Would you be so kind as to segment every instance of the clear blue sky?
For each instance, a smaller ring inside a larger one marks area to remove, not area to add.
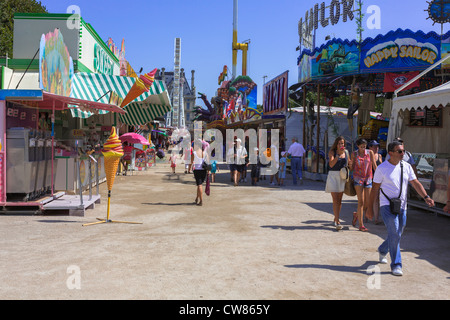
[[[217,79],[224,65],[228,65],[230,77],[232,64],[232,38],[233,0],[134,0],[122,1],[114,0],[104,1],[82,0],[40,0],[50,13],[66,13],[69,5],[76,5],[80,8],[83,19],[92,25],[105,42],[110,36],[118,46],[125,37],[126,57],[136,71],[143,67],[145,73],[155,68],[165,67],[167,71],[173,71],[174,57],[174,38],[181,37],[181,64],[190,82],[190,71],[195,70],[195,84],[198,92],[204,92],[210,100],[218,88]],[[248,56],[248,74],[258,86],[258,104],[262,104],[263,76],[267,76],[266,82],[289,69],[289,85],[295,84],[298,78],[297,63],[299,52],[295,50],[298,45],[298,21],[315,4],[324,1],[328,6],[332,0],[238,0],[238,41],[251,40]],[[378,5],[381,10],[381,30],[365,30],[362,38],[371,37],[401,28],[405,29],[440,32],[441,26],[429,20],[427,11],[428,3],[424,0],[363,0],[363,12],[371,5]],[[344,23],[341,21],[338,25],[317,29],[317,45],[321,44],[327,34],[344,39],[356,39],[356,20]],[[241,54],[239,54],[237,73],[241,73]],[[444,26],[444,32],[449,31],[448,24]],[[199,98],[196,104],[204,106]],[[364,27],[369,16],[364,17]]]

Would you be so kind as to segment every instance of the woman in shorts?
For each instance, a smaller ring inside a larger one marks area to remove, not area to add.
[[[342,205],[342,199],[345,187],[345,180],[340,177],[340,170],[347,166],[351,166],[351,161],[345,148],[345,138],[342,136],[338,136],[335,140],[328,154],[329,162],[328,164],[329,168],[326,184],[325,192],[331,193],[332,198],[333,202],[334,224],[337,230],[341,230],[342,228],[341,223],[340,225],[339,217]]]
[[[193,153],[194,159],[193,164],[193,168],[194,177],[196,182],[197,190],[197,196],[195,202],[198,206],[202,206],[203,194],[202,187],[202,183],[205,181],[207,172],[203,167],[203,163],[205,160],[204,152],[201,141],[197,141],[197,143],[194,143],[194,149]]]
[[[357,219],[359,223],[359,230],[365,232],[369,230],[364,226],[363,219],[364,214],[367,210],[367,206],[369,202],[369,198],[372,187],[373,172],[377,167],[373,151],[365,148],[367,147],[367,141],[361,138],[356,141],[357,148],[359,149],[352,154],[352,167],[354,184],[357,195],[358,203],[357,211],[353,213],[352,225],[356,226]]]

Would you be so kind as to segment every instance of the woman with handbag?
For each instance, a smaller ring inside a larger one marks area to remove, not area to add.
[[[193,172],[196,183],[197,189],[197,196],[195,202],[198,206],[202,206],[202,202],[203,198],[202,196],[203,192],[202,187],[202,183],[206,180],[207,172],[205,162],[205,153],[203,149],[202,142],[203,141],[199,140],[194,143],[194,152],[193,150],[194,161],[193,165],[194,167]]]
[[[338,136],[335,140],[328,154],[329,162],[328,164],[329,168],[325,192],[331,193],[332,198],[333,202],[334,224],[337,231],[342,229],[341,223],[340,225],[339,217],[342,205],[342,199],[344,191],[346,179],[341,178],[341,169],[351,166],[351,161],[345,148],[345,138],[342,136]]]
[[[353,213],[352,225],[355,227],[358,220],[359,224],[359,230],[367,233],[368,229],[364,225],[363,220],[364,212],[366,212],[369,201],[370,192],[372,188],[373,171],[376,171],[377,166],[374,154],[372,150],[366,149],[367,143],[365,139],[359,138],[356,143],[358,150],[352,153],[352,167],[354,184],[358,201],[357,211]]]

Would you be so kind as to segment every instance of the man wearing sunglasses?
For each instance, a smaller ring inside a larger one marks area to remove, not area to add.
[[[417,177],[417,170],[415,162],[413,157],[411,153],[410,152],[405,150],[403,158],[403,161],[408,162],[412,167]],[[393,140],[396,141],[397,141],[404,145],[404,141],[399,137],[398,137]],[[386,161],[388,161],[391,155],[387,154],[385,160]]]
[[[403,160],[405,152],[403,143],[399,141],[394,141],[388,145],[389,160],[384,162],[378,166],[375,172],[373,180],[373,185],[366,215],[370,220],[373,215],[373,204],[377,194],[381,189],[380,198],[380,213],[386,226],[388,235],[386,240],[379,246],[378,250],[380,263],[387,263],[386,257],[389,252],[391,259],[391,266],[392,274],[398,276],[403,275],[400,248],[400,241],[406,222],[407,193],[408,181],[412,186],[430,207],[434,206],[434,202],[427,194],[421,183],[417,179],[416,175],[411,165]],[[392,212],[389,199],[400,198],[401,202],[400,210],[398,214]]]

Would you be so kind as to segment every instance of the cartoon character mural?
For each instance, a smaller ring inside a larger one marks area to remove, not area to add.
[[[210,103],[202,92],[198,98],[202,99],[206,107],[206,109],[199,107],[194,108],[195,115],[194,120],[201,120],[210,123],[218,120],[222,120],[229,124],[232,123],[247,120],[261,118],[262,113],[257,110],[257,86],[249,76],[239,76],[231,81],[225,81],[226,72],[228,72],[225,65],[223,71],[219,77],[219,82],[221,86],[218,90],[218,96],[213,97]]]

